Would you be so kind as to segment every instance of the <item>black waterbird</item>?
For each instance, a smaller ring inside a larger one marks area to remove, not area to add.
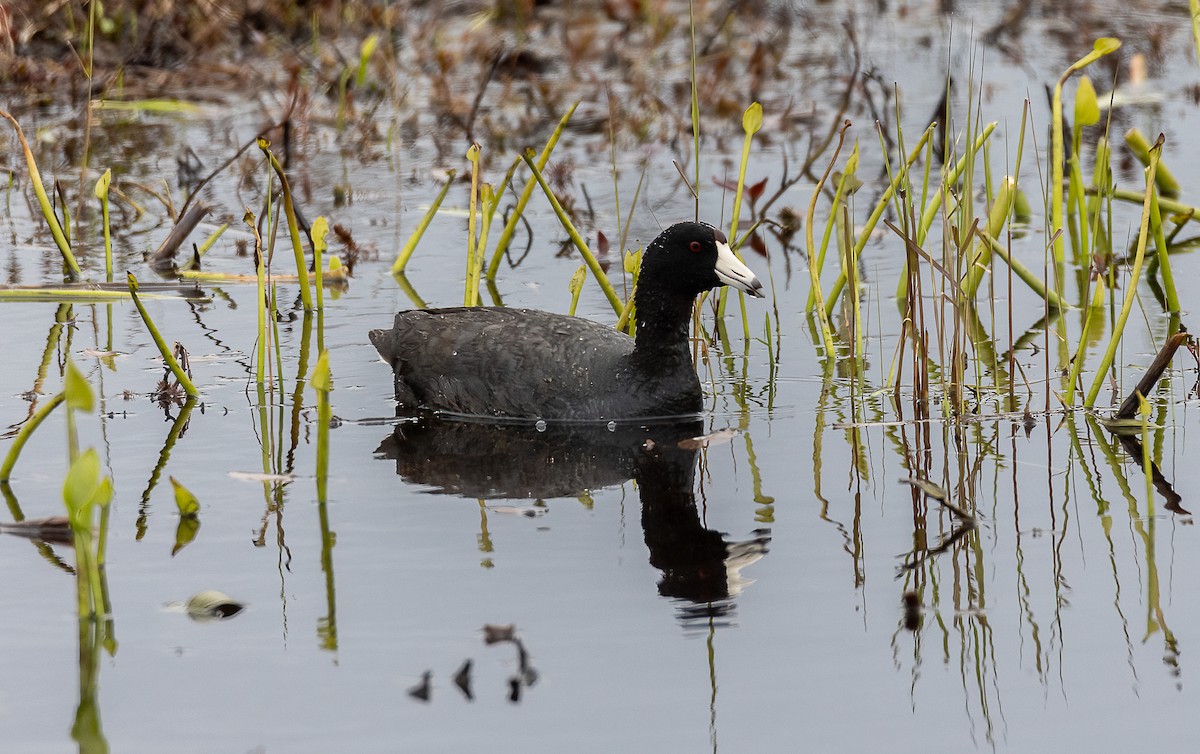
[[[453,414],[538,420],[607,420],[697,414],[703,409],[703,398],[687,340],[693,304],[698,294],[725,284],[759,298],[763,287],[751,270],[734,255],[723,232],[705,223],[683,222],[667,228],[645,249],[636,292],[637,329],[635,339],[610,327],[576,317],[525,309],[465,307],[398,312],[392,329],[370,331],[369,338],[394,371],[396,399],[401,409],[438,411]]]

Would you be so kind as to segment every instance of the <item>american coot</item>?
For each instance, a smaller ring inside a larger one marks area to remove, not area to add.
[[[475,416],[554,420],[609,420],[694,414],[703,410],[703,399],[687,340],[694,299],[702,292],[725,284],[761,298],[762,286],[751,270],[734,256],[723,233],[707,224],[686,222],[666,228],[645,250],[635,297],[637,317],[636,339],[589,320],[534,310],[474,307],[401,311],[391,330],[371,330],[369,338],[395,372],[395,396],[401,409],[434,411]]]

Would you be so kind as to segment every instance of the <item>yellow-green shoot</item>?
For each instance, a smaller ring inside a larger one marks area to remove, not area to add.
[[[168,347],[138,296],[138,280],[130,271],[127,275],[127,282],[132,299],[163,359],[179,384],[188,396],[198,397],[199,393]]]

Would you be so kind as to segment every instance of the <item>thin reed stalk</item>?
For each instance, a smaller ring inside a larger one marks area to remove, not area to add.
[[[283,195],[283,207],[287,222],[288,229],[294,253],[297,272],[300,284],[300,295],[303,308],[307,311],[313,309],[312,296],[309,286],[307,266],[296,215],[293,196],[288,179],[276,157],[270,149],[270,142],[261,136],[258,140],[258,146],[264,153],[279,179]]]
[[[498,272],[501,259],[509,246],[525,208],[532,195],[535,183],[527,182],[519,197],[515,208],[509,216],[498,240],[488,267],[487,280],[494,280]],[[568,123],[580,103],[576,100],[563,116],[540,153],[536,162],[538,170],[543,170]]]
[[[392,266],[391,270],[392,276],[401,275],[419,242],[441,205],[456,176],[456,171],[450,170],[442,187],[427,211],[404,245]]]
[[[63,228],[59,221],[43,184],[40,173],[33,154],[19,124],[13,116],[0,108],[0,116],[11,122],[15,129],[25,157],[31,183],[40,208],[62,257],[70,278],[75,279],[82,277],[82,273]]]
[[[556,215],[599,284],[615,313],[620,315],[625,305],[617,295],[607,276],[585,241],[575,228],[539,169],[535,165],[532,158],[532,149],[523,154],[524,160],[549,200]]]
[[[131,297],[162,357],[178,383],[188,396],[198,397],[199,393],[168,347],[138,296],[138,281],[130,271],[127,275],[127,280]]]
[[[1146,190],[1147,200],[1144,202],[1134,262],[1126,287],[1125,297],[1119,315],[1113,326],[1109,342],[1098,366],[1095,377],[1084,401],[1085,407],[1092,408],[1115,358],[1116,350],[1137,294],[1137,288],[1146,248],[1156,171],[1164,137],[1160,135],[1156,143],[1150,152],[1150,163],[1146,170]]]

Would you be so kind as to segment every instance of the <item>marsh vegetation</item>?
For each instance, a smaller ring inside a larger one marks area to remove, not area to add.
[[[0,719],[13,750],[345,749],[660,749],[1077,748],[1185,747],[1186,652],[1200,609],[1185,578],[1195,569],[1190,431],[1200,360],[1186,324],[1195,301],[1198,183],[1193,180],[1200,52],[1197,12],[1139,0],[1035,4],[682,2],[267,3],[252,9],[181,3],[9,4],[0,8],[0,102],[7,119],[0,299],[6,333],[0,559],[9,598],[0,626],[9,646]],[[641,248],[674,221],[696,218],[720,227],[767,287],[765,302],[715,292],[695,308],[691,346],[707,401],[705,415],[662,424],[496,424],[394,416],[391,376],[366,339],[402,308],[483,304],[544,308],[631,329]]]

